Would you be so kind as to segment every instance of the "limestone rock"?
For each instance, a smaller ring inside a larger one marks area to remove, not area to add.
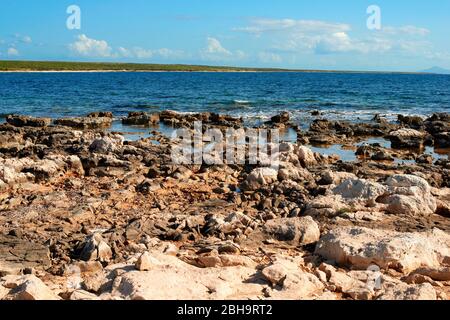
[[[272,168],[266,167],[261,168],[257,168],[252,171],[248,176],[246,180],[243,185],[244,190],[256,190],[264,186],[272,183],[278,180],[278,172]]]
[[[82,243],[81,247],[82,247],[80,254],[80,259],[86,261],[92,261],[97,260],[101,262],[109,262],[112,257],[112,251],[108,244],[104,240],[100,234],[96,233],[86,238],[86,240]]]
[[[344,200],[351,201],[359,201],[363,202],[367,205],[374,206],[378,197],[382,195],[386,192],[386,188],[382,185],[368,180],[360,179],[349,179],[344,181],[333,189],[333,193],[336,195],[340,195]]]
[[[64,118],[55,120],[54,123],[57,125],[65,126],[78,129],[101,129],[110,127],[112,123],[112,118],[108,117],[80,117],[76,118]]]
[[[92,152],[99,153],[106,153],[115,152],[121,149],[123,145],[124,138],[120,135],[113,135],[109,136],[105,136],[101,138],[94,140],[88,149]]]
[[[380,201],[388,205],[387,210],[389,213],[396,214],[404,214],[426,216],[435,213],[437,206],[436,200],[431,193],[431,189],[427,181],[417,176],[411,175],[393,175],[387,179],[386,183],[389,188],[389,195],[383,197]]]
[[[11,290],[8,295],[13,300],[60,300],[60,298],[38,278],[33,275],[26,275],[21,278],[21,283],[16,287]]]
[[[305,217],[287,218],[276,219],[268,221],[264,226],[264,232],[280,241],[286,241],[296,245],[305,245],[317,242],[320,237],[320,230],[318,224],[309,216]]]
[[[316,247],[315,253],[326,259],[336,261],[339,265],[352,267],[354,269],[366,269],[372,265],[377,265],[383,269],[392,268],[405,273],[408,273],[422,267],[439,267],[442,262],[450,256],[450,235],[438,229],[423,233],[401,233],[393,231],[383,230],[375,230],[366,228],[352,227],[340,227],[322,236]]]

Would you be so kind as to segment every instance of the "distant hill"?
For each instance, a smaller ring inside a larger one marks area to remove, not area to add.
[[[421,71],[425,73],[442,74],[450,74],[450,70],[439,67],[432,67],[432,68],[425,70]]]

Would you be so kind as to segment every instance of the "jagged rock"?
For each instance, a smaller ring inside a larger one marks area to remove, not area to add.
[[[444,267],[436,268],[421,268],[414,271],[415,274],[418,274],[430,277],[431,279],[439,281],[450,281],[450,267],[446,266],[442,266]]]
[[[46,127],[50,125],[52,120],[49,118],[37,118],[29,116],[13,115],[8,115],[6,118],[7,123],[8,123],[16,127],[23,127],[27,126],[32,127]]]
[[[393,175],[387,179],[386,183],[389,188],[389,194],[381,198],[379,201],[388,205],[387,210],[389,213],[396,214],[403,214],[425,216],[435,213],[437,206],[436,200],[431,193],[431,188],[426,180],[417,176],[411,175]]]
[[[101,262],[109,262],[112,257],[112,251],[108,244],[104,240],[100,234],[96,233],[84,239],[86,240],[81,244],[80,260],[89,261],[97,260]]]
[[[57,125],[65,126],[78,129],[102,129],[110,127],[112,123],[112,118],[108,117],[81,117],[77,118],[64,118],[55,120],[54,123]]]
[[[396,131],[391,132],[388,137],[390,139],[393,148],[413,148],[418,149],[423,147],[425,135],[424,133],[413,129],[401,129]]]
[[[262,167],[264,168],[259,168],[255,169],[248,175],[246,180],[243,185],[243,189],[248,190],[255,190],[259,189],[264,186],[272,183],[278,180],[278,172],[272,168],[266,167]]]
[[[271,122],[273,123],[282,124],[280,123],[287,124],[290,120],[290,116],[288,112],[283,112],[278,115],[274,116],[271,118]]]
[[[175,257],[151,251],[151,255],[160,262],[149,271],[142,272],[138,271],[126,271],[119,276],[114,282],[111,294],[115,297],[138,300],[163,300],[172,299],[181,300],[186,299],[190,300],[195,299],[203,300],[208,299],[228,299],[255,298],[262,294],[263,285],[258,283],[250,283],[248,280],[255,277],[255,269],[241,266],[221,268],[199,268],[186,263]]]
[[[274,286],[273,290],[269,292],[270,298],[277,299],[297,300],[302,299],[311,299],[323,292],[324,286],[320,280],[314,275],[304,271],[299,268],[299,261],[295,258],[277,257],[270,266],[267,267],[262,270],[262,275]]]
[[[325,171],[321,176],[321,181],[320,179],[319,184],[326,185],[330,185],[332,184],[337,185],[344,181],[345,180],[353,179],[354,180],[358,178],[355,174],[346,172],[341,172]]]
[[[376,300],[437,300],[437,296],[436,291],[431,284],[427,283],[416,285],[408,285],[400,282],[396,282],[385,287],[382,294]]]
[[[88,149],[92,152],[99,153],[112,153],[117,151],[121,149],[123,145],[124,139],[124,137],[120,135],[112,135],[110,136],[105,136],[101,138],[94,140]]]
[[[312,166],[317,164],[317,160],[313,151],[307,147],[305,146],[300,146],[296,151],[299,160],[304,167],[307,167]]]
[[[369,206],[375,206],[377,198],[382,195],[386,192],[386,188],[382,185],[375,182],[370,181],[362,179],[348,179],[343,182],[332,190],[335,195],[340,195],[344,200],[354,202],[363,202]]]
[[[100,300],[100,298],[96,295],[87,291],[78,289],[78,290],[73,291],[71,295],[70,296],[70,300],[71,300],[78,301],[76,300],[83,301],[91,301]]]
[[[318,224],[310,217],[308,215],[307,217],[293,218],[282,218],[268,221],[264,226],[264,232],[271,236],[280,241],[284,241],[289,242],[296,245],[305,245],[317,242],[320,237],[320,232]]]
[[[130,112],[127,118],[122,119],[122,123],[126,125],[139,125],[146,126],[159,123],[160,119],[159,118],[159,114],[155,113],[154,114],[150,114],[143,112]]]
[[[150,255],[149,252],[144,252],[138,259],[136,262],[135,266],[137,270],[144,271],[149,271],[154,265],[160,263]]]
[[[42,245],[37,244],[19,239],[17,237],[5,236],[0,235],[0,276],[10,274],[19,274],[23,269],[40,267],[44,268],[49,267],[51,263],[50,261],[48,248]]]
[[[99,111],[97,112],[92,112],[87,115],[87,117],[96,118],[113,118],[113,114],[112,112],[104,111]]]
[[[329,217],[333,217],[341,212],[345,212],[351,210],[351,206],[346,203],[340,195],[331,195],[327,196],[321,196],[317,197],[311,201],[306,204],[304,214],[308,216],[315,217],[319,217],[324,216]]]
[[[289,162],[280,162],[280,165],[278,173],[278,178],[280,181],[287,180],[298,181],[296,182],[305,181],[312,181],[313,177],[311,173],[307,170],[301,167],[297,167],[291,163]]]
[[[442,261],[450,257],[450,235],[438,229],[423,233],[401,233],[393,231],[383,230],[375,230],[366,228],[352,227],[340,227],[322,236],[317,245],[315,252],[326,259],[332,260],[343,266],[349,266],[355,269],[365,269],[374,264],[384,269],[391,268],[406,273],[413,271],[421,267],[439,267]]]
[[[43,283],[40,279],[33,275],[26,275],[17,280],[18,285],[9,292],[8,297],[13,300],[60,300],[60,298],[47,286]]]
[[[200,256],[195,258],[195,264],[197,267],[204,268],[232,267],[240,266],[249,267],[255,267],[256,263],[250,258],[245,256],[233,255],[220,255],[216,256]]]

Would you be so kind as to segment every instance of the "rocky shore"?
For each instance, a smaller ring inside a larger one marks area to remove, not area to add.
[[[109,131],[114,117],[110,112],[95,112],[84,117],[55,119],[10,115],[0,127],[0,299],[15,300],[230,299],[309,299],[332,300],[421,299],[450,300],[450,163],[448,155],[450,144],[450,114],[436,114],[427,118],[400,116],[394,123],[377,116],[372,122],[361,124],[327,120],[319,112],[307,131],[291,123],[289,113],[280,114],[260,126],[269,128],[292,129],[297,133],[297,143],[283,142],[280,146],[280,167],[278,171],[253,165],[173,165],[171,159],[172,140],[152,128],[152,137],[128,142],[122,133]],[[201,121],[206,128],[242,128],[244,120],[211,113],[185,115],[168,110],[158,114],[132,113],[122,120],[125,125],[154,126],[163,123],[171,127],[191,129],[193,121]],[[313,152],[309,145],[339,144],[355,153],[356,161],[341,161],[338,155],[326,155]],[[433,147],[445,156],[437,158],[423,151]],[[374,137],[388,141],[389,145],[369,142]]]

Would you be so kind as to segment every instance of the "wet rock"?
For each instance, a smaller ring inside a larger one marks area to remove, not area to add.
[[[408,148],[419,149],[423,147],[425,135],[424,133],[413,129],[402,129],[395,131],[391,132],[388,136],[388,138],[391,142],[393,148]]]
[[[50,125],[51,123],[51,119],[49,118],[37,118],[29,116],[13,115],[8,115],[6,118],[7,123],[8,123],[16,127],[46,127]]]
[[[112,118],[108,117],[81,117],[77,118],[64,118],[55,120],[54,123],[57,125],[59,125],[73,128],[86,130],[87,129],[102,129],[110,127],[112,123]]]
[[[113,118],[113,113],[111,112],[105,111],[101,111],[99,112],[93,112],[88,114],[87,117],[96,118]]]
[[[264,226],[264,232],[273,237],[279,241],[285,241],[291,243],[295,245],[305,245],[317,242],[320,237],[320,232],[318,224],[310,217],[308,215],[307,217],[293,218],[284,218],[272,220],[268,221]]]
[[[417,116],[408,116],[398,115],[398,121],[403,124],[405,124],[412,128],[418,129],[422,127],[424,125],[424,121],[421,117]]]
[[[283,112],[271,118],[271,122],[274,123],[278,124],[282,123],[287,124],[290,120],[290,116],[288,112]]]
[[[383,269],[391,268],[404,273],[408,273],[422,267],[439,267],[442,262],[450,255],[450,235],[438,229],[423,233],[401,233],[393,231],[353,227],[340,227],[322,236],[316,247],[315,253],[326,259],[334,261],[342,266],[348,266],[354,269],[366,269],[372,265],[376,265]]]
[[[122,123],[125,125],[136,125],[147,126],[159,123],[160,119],[159,114],[155,113],[153,114],[149,114],[145,112],[130,112],[127,118],[122,119]]]

